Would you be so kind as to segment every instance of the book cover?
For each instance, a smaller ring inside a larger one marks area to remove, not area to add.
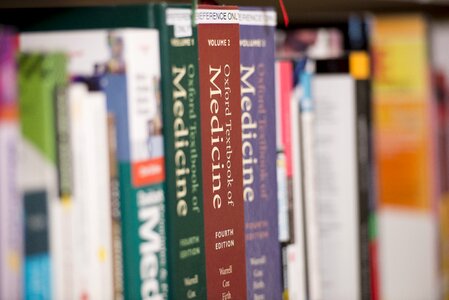
[[[16,53],[16,49],[14,41],[15,36],[13,32],[6,28],[0,29],[0,92],[0,299],[18,299],[22,298],[22,271],[21,267],[23,252],[22,248],[23,244],[23,223],[22,203],[19,191],[19,158],[18,154],[20,137],[20,132],[18,116],[17,97],[17,74],[15,57]]]
[[[25,221],[24,288],[24,298],[32,298],[36,297],[45,299],[58,298],[61,292],[56,286],[62,278],[56,277],[61,274],[61,260],[63,256],[58,239],[58,225],[60,205],[57,176],[57,160],[56,121],[54,117],[55,107],[55,98],[67,82],[66,72],[66,58],[61,54],[22,54],[19,58],[20,121],[22,136],[21,168],[22,192],[24,204]]]
[[[25,50],[65,50],[69,53],[68,70],[72,76],[88,76],[106,74],[101,80],[101,87],[106,93],[108,111],[115,113],[117,120],[117,154],[119,166],[120,199],[122,226],[124,293],[126,299],[144,298],[150,295],[166,297],[167,289],[165,233],[164,188],[164,166],[161,105],[159,85],[160,79],[159,41],[157,31],[148,29],[124,29],[122,30],[96,30],[25,33],[20,36],[20,47]],[[158,269],[153,273],[152,268]]]
[[[282,299],[281,280],[281,266],[280,245],[278,235],[277,191],[276,162],[273,158],[277,156],[276,145],[275,101],[274,54],[274,32],[276,24],[276,13],[270,9],[240,7],[240,70],[242,141],[243,167],[243,197],[245,212],[246,266],[247,280],[247,299]]]
[[[198,31],[200,97],[201,123],[201,138],[203,157],[203,187],[207,294],[209,299],[247,299],[246,284],[244,219],[244,211],[242,171],[242,156],[240,92],[239,12],[235,7],[199,6],[196,15]]]
[[[377,188],[376,193],[378,209],[377,214],[380,298],[385,299],[409,298],[430,299],[437,297],[437,253],[436,194],[434,142],[432,130],[432,98],[429,81],[430,77],[427,47],[427,24],[425,18],[419,15],[393,15],[391,16],[374,16],[371,22],[371,44],[374,52],[373,105],[374,112],[373,123],[377,180]]]

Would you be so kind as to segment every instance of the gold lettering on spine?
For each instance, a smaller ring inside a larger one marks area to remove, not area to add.
[[[189,210],[187,202],[185,198],[186,197],[188,188],[186,176],[190,173],[190,171],[187,165],[187,160],[185,150],[189,145],[189,130],[183,119],[185,110],[184,103],[187,99],[187,90],[182,86],[181,82],[187,72],[187,66],[172,66],[173,88],[173,107],[174,121],[173,125],[174,131],[174,142],[175,154],[174,155],[175,169],[176,195],[177,203],[176,211],[178,216],[186,216]]]
[[[221,190],[221,175],[220,171],[223,166],[221,163],[221,154],[218,145],[220,143],[224,140],[217,135],[223,132],[223,125],[221,125],[217,114],[220,112],[220,104],[217,97],[222,97],[222,91],[217,84],[216,81],[222,71],[221,67],[215,68],[209,65],[210,85],[209,93],[210,105],[209,105],[211,116],[210,122],[211,134],[211,143],[212,147],[211,154],[212,165],[211,169],[213,198],[212,200],[213,208],[217,209],[221,208],[222,202],[221,196],[217,193]]]

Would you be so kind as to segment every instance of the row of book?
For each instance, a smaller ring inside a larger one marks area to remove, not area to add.
[[[1,122],[1,218],[2,238],[0,299],[244,299],[281,299],[280,245],[278,239],[274,78],[276,13],[271,9],[200,6],[193,15],[189,5],[146,4],[142,5],[70,9],[34,24],[35,29],[21,30],[18,35],[3,31],[7,64],[2,64],[2,95],[2,113],[15,112]],[[17,61],[18,95],[15,90],[14,46],[19,50]]]
[[[193,13],[189,5],[161,4],[32,10],[35,17],[24,18],[26,10],[0,11],[0,19],[17,27],[18,33],[3,29],[0,38],[0,299],[313,299],[437,299],[449,297],[448,237],[449,119],[445,49],[449,46],[449,23],[432,23],[419,15],[353,17],[343,27],[278,31],[275,40],[276,14],[272,9],[217,6],[201,6]]]
[[[353,16],[346,21],[325,26],[311,25],[278,33],[278,55],[289,59],[279,63],[280,107],[280,141],[277,152],[285,155],[287,188],[285,192],[291,196],[290,231],[283,248],[287,269],[285,288],[292,299],[449,299],[448,286],[448,221],[447,216],[448,142],[449,132],[447,80],[449,75],[447,52],[449,45],[449,22],[442,20],[432,20],[418,14],[411,15]]]

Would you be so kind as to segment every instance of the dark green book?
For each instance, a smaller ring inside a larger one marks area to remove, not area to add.
[[[162,96],[163,124],[166,181],[165,202],[167,259],[168,269],[167,279],[169,288],[168,299],[206,299],[203,208],[200,133],[198,66],[198,54],[196,42],[196,28],[191,26],[191,11],[189,5],[147,4],[145,5],[93,7],[62,9],[37,9],[44,17],[37,21],[30,20],[24,23],[15,23],[21,30],[30,31],[95,29],[128,28],[158,28],[160,33],[161,85]],[[127,284],[125,275],[125,295],[127,295]]]
[[[186,6],[179,6],[175,7],[162,4],[155,6],[155,18],[160,34],[161,64],[165,146],[167,197],[166,204],[167,220],[167,247],[169,255],[170,285],[170,299],[206,299],[203,209],[201,156],[199,95],[197,35],[196,28],[191,26],[191,10]]]

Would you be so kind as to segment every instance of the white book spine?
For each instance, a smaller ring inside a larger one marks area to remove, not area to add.
[[[315,194],[314,143],[313,131],[314,121],[313,112],[311,108],[304,109],[304,105],[301,103],[301,109],[300,120],[301,124],[300,129],[302,157],[301,162],[302,170],[303,198],[305,216],[306,240],[306,247],[307,251],[306,255],[308,270],[309,297],[313,300],[318,299],[322,299],[321,282],[321,274],[319,246],[319,230],[317,202]],[[302,102],[308,102],[302,97],[309,97],[309,95],[305,95],[303,87],[299,86],[294,90],[294,95]]]
[[[315,75],[312,81],[312,90],[315,107],[315,129],[316,197],[319,205],[320,245],[320,256],[322,281],[322,299],[349,300],[355,300],[360,298],[360,283],[359,230],[357,173],[356,133],[355,82],[349,74],[336,75]]]
[[[287,250],[289,254],[295,257],[295,262],[288,266],[288,280],[289,296],[291,292],[295,298],[289,298],[292,300],[303,300],[307,299],[306,290],[306,271],[305,262],[306,258],[304,228],[304,212],[302,191],[301,154],[302,156],[300,133],[300,116],[299,99],[292,94],[290,106],[291,122],[292,146],[293,183],[293,209],[294,244]],[[294,255],[290,253],[294,251]]]

